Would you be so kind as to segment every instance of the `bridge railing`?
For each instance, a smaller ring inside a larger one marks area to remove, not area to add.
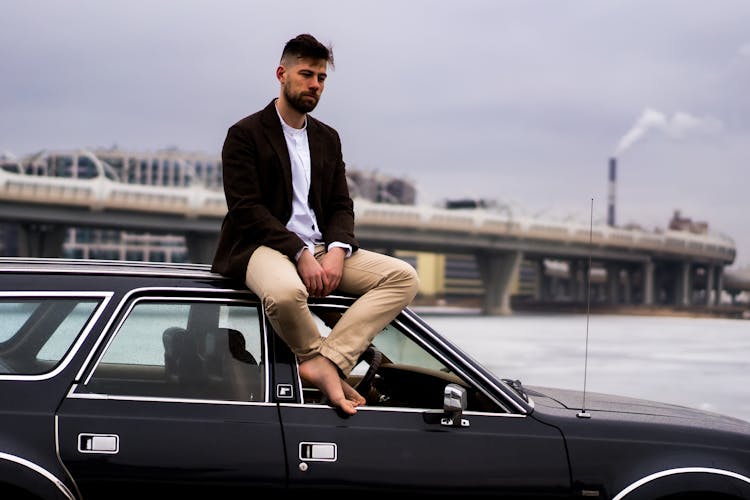
[[[48,176],[28,175],[0,169],[0,199],[31,203],[85,207],[94,210],[118,210],[182,214],[188,217],[222,217],[227,209],[223,192],[210,190],[198,185],[186,187],[155,186],[117,182],[102,176],[90,178],[72,178]]]
[[[633,251],[660,252],[673,255],[687,255],[733,263],[736,251],[734,242],[728,237],[714,234],[696,234],[684,231],[647,232],[643,230],[584,225],[579,223],[515,216],[509,213],[484,210],[463,211],[424,206],[382,204],[363,199],[355,199],[356,224],[411,229],[417,231],[438,231],[459,236],[468,234],[499,237],[518,240],[535,240],[565,244],[591,245]],[[207,217],[222,218],[227,210],[224,193],[197,185],[186,187],[153,186],[118,182],[103,176],[86,179],[30,175],[0,169],[0,199],[20,202],[81,207],[96,211],[109,210],[178,214],[188,218]]]
[[[516,239],[539,240],[564,244],[591,244],[599,247],[618,248],[635,251],[641,250],[693,256],[732,262],[736,252],[734,242],[726,236],[714,234],[697,234],[681,231],[664,231],[659,233],[636,229],[615,228],[608,226],[595,226],[591,228],[580,223],[538,219],[480,210],[462,211],[420,206],[379,204],[365,200],[356,200],[355,206],[357,225],[383,225],[412,229],[416,231],[437,231],[499,236]]]

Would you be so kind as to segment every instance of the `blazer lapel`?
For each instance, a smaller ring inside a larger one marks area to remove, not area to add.
[[[311,206],[315,207],[319,205],[318,200],[322,191],[323,165],[324,152],[322,146],[322,142],[319,138],[320,129],[317,123],[308,116],[307,123],[307,130],[311,167],[311,184],[308,199],[311,203]]]
[[[288,150],[282,127],[275,106],[275,99],[263,110],[261,121],[264,126],[264,131],[271,145],[279,159],[282,170],[282,177],[285,185],[281,186],[282,191],[286,198],[286,203],[291,211],[293,193],[292,192],[291,164]]]

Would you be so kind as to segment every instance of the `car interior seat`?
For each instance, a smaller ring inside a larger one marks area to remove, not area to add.
[[[205,372],[210,384],[220,392],[224,398],[232,400],[249,401],[258,401],[261,397],[261,375],[258,363],[254,356],[246,350],[246,343],[243,334],[238,330],[226,328],[217,328],[206,332],[205,343]]]
[[[185,329],[181,327],[168,327],[162,334],[162,339],[164,350],[164,357],[165,377],[168,383],[179,383],[179,372],[178,370],[180,354],[184,340],[185,333]]]
[[[208,399],[224,399],[246,401],[259,400],[262,396],[262,383],[261,370],[255,357],[246,350],[246,343],[243,334],[237,330],[224,328],[210,329],[200,336],[195,332],[178,327],[170,327],[163,332],[162,337],[164,348],[165,376],[167,382],[177,386],[175,396]]]

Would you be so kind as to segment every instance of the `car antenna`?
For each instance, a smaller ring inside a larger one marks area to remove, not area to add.
[[[593,224],[593,198],[591,198],[590,215],[589,248],[589,260],[587,274],[587,301],[586,324],[585,360],[584,365],[584,378],[581,411],[576,414],[577,418],[591,418],[591,414],[586,411],[586,389],[587,375],[588,355],[589,333],[590,303],[591,276],[592,258],[592,246]]]

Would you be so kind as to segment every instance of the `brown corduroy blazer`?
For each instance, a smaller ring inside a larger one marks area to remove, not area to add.
[[[222,165],[224,189],[228,210],[223,220],[212,267],[212,271],[243,281],[250,256],[259,246],[264,245],[277,250],[292,259],[304,245],[303,241],[285,227],[292,214],[292,189],[291,164],[285,139],[273,99],[264,109],[242,119],[229,128],[222,150]],[[354,235],[353,202],[349,194],[339,136],[336,130],[308,115],[307,128],[311,166],[311,184],[308,200],[314,212],[326,245],[336,240],[351,245],[354,252],[359,247]]]

